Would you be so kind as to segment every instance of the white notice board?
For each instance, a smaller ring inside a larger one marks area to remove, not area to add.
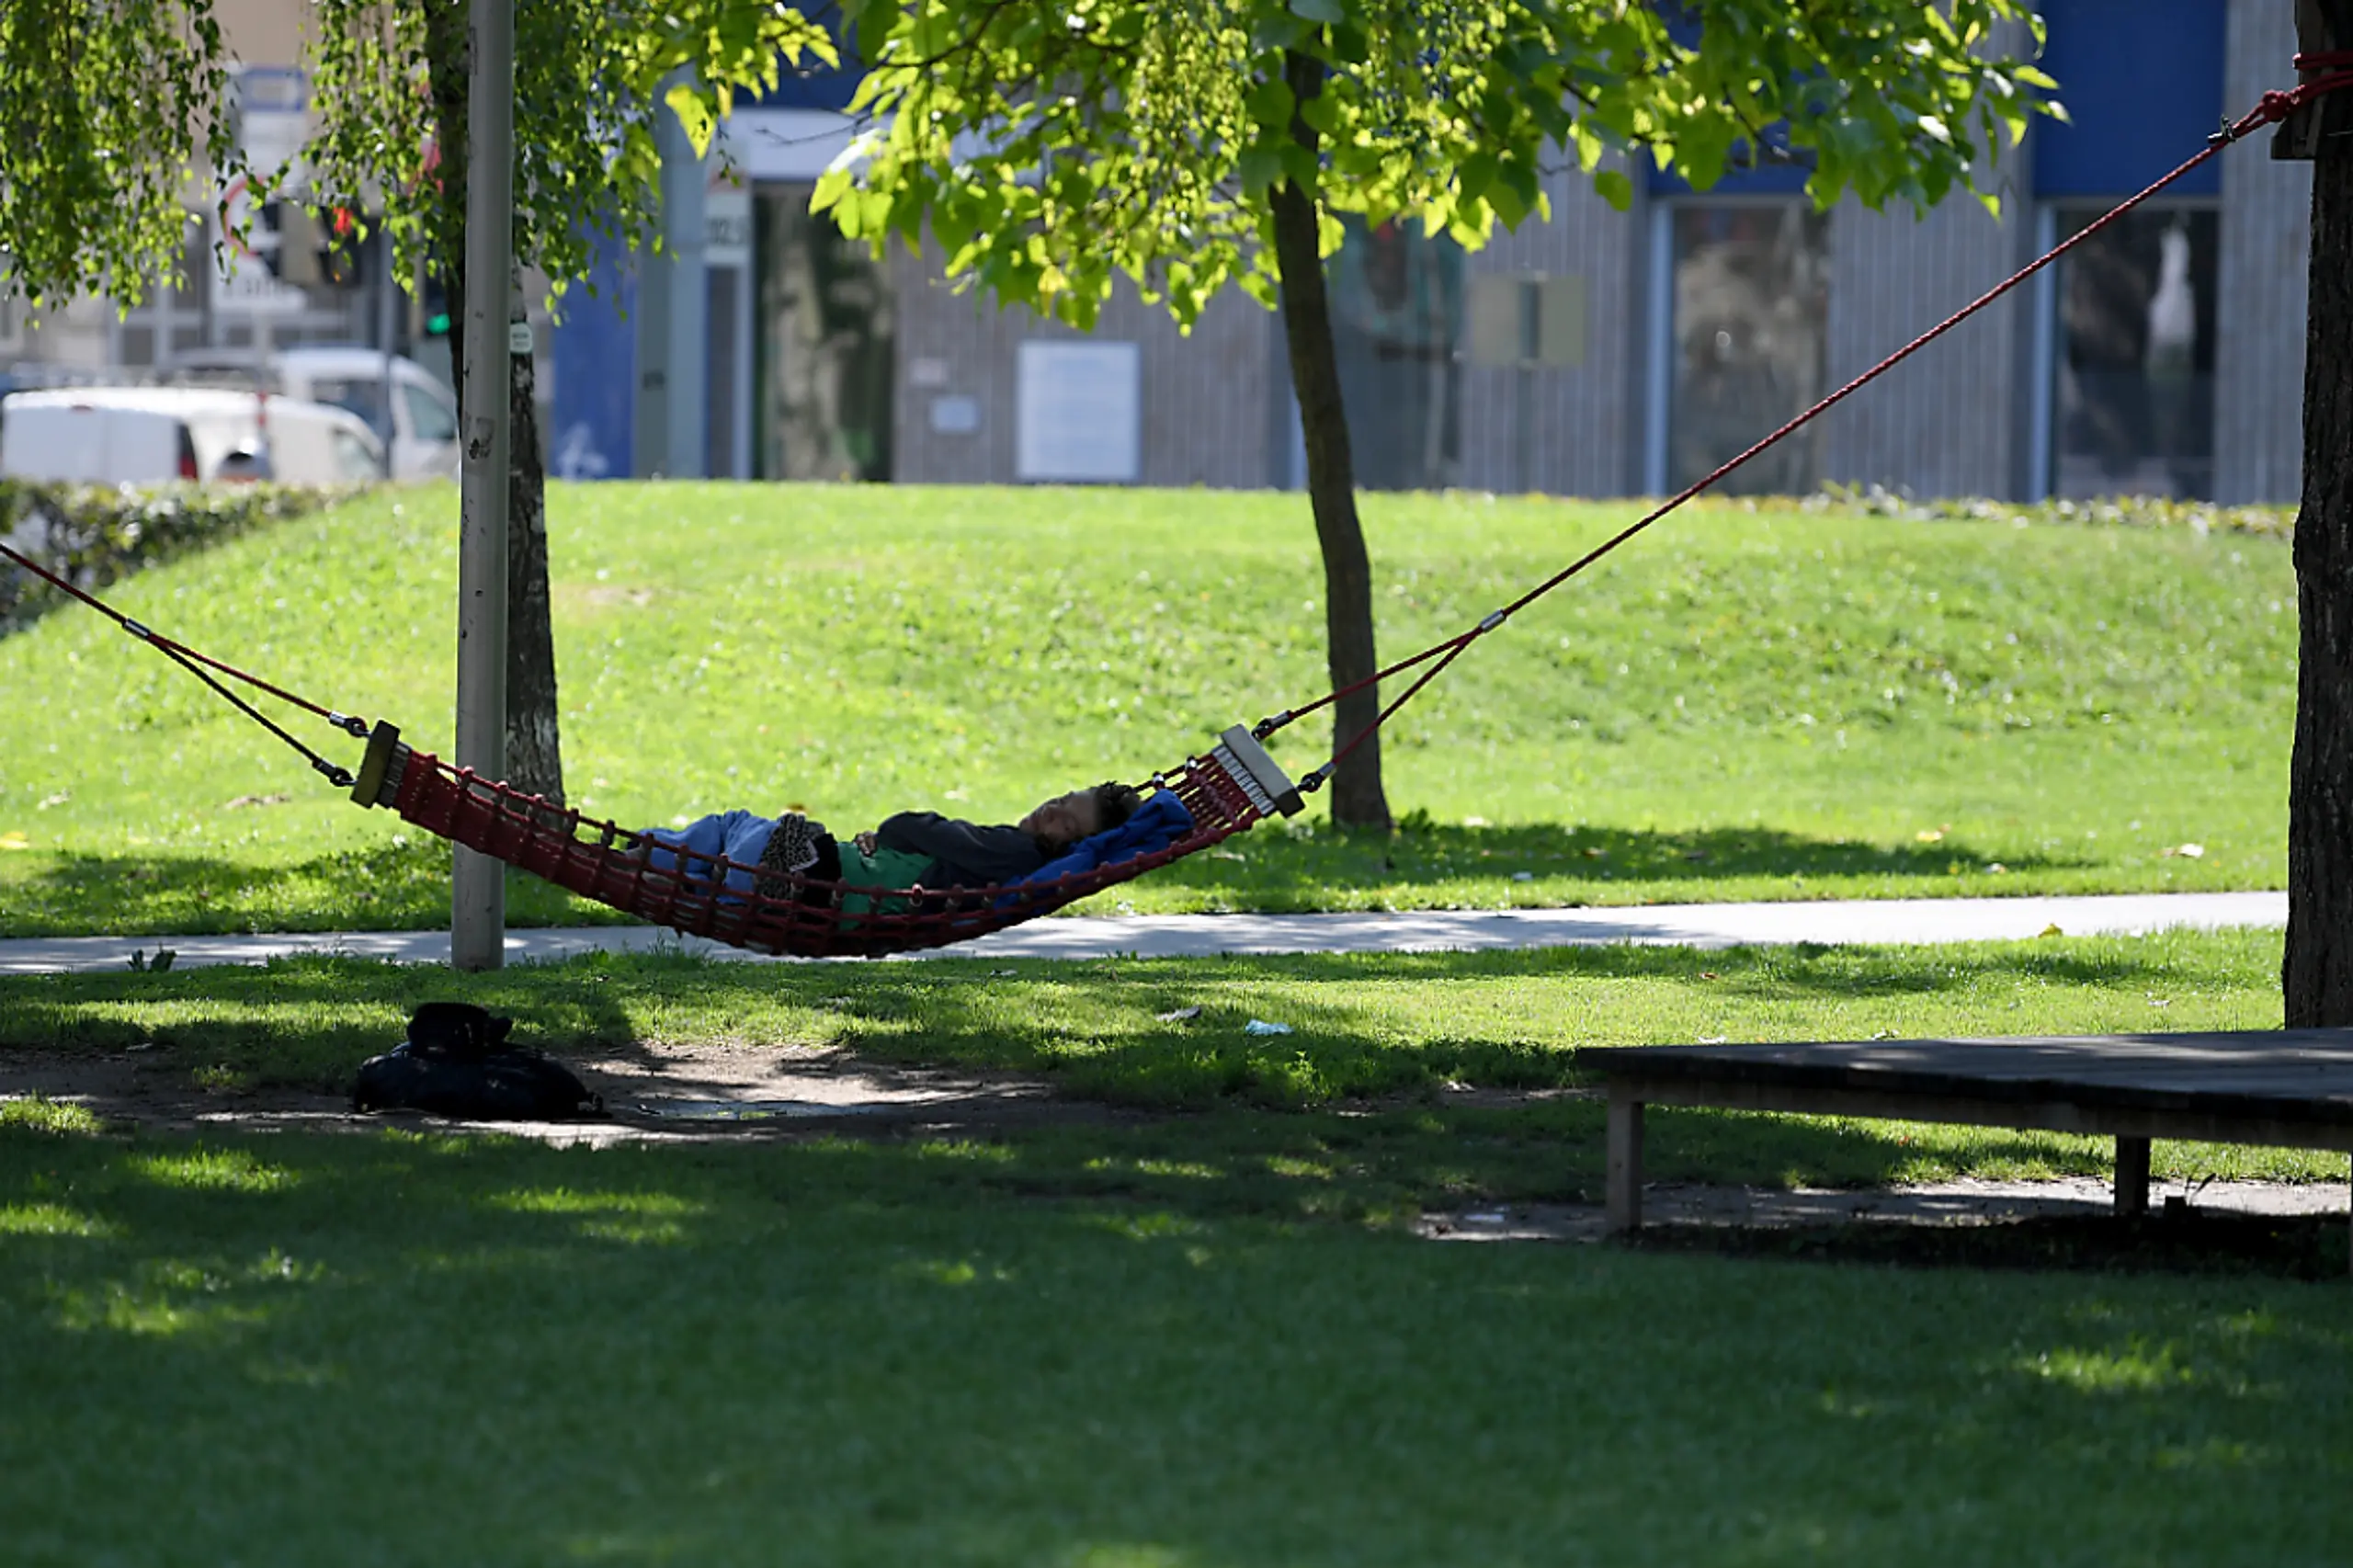
[[[1018,345],[1017,477],[1020,481],[1133,483],[1141,478],[1141,370],[1139,345],[1123,341],[1028,340]]]

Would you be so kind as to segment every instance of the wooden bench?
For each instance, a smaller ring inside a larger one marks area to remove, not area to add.
[[[2120,1215],[2146,1210],[2152,1138],[2353,1151],[2353,1028],[2331,1029],[1609,1049],[1581,1057],[1608,1085],[1608,1214],[1612,1230],[1630,1231],[1642,1224],[1643,1114],[1654,1104],[1950,1122],[2112,1136],[2116,1139],[2115,1203]]]

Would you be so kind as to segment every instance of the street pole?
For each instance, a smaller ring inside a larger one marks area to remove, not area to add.
[[[456,756],[459,766],[494,780],[505,772],[509,430],[508,314],[512,285],[513,0],[471,0],[463,390],[465,422],[462,457]],[[479,971],[500,968],[504,954],[505,881],[501,862],[462,846],[454,850],[451,962],[458,970]]]
[[[394,246],[388,225],[378,229],[380,263],[376,286],[378,347],[381,352],[380,405],[381,412],[380,433],[384,445],[385,478],[399,478],[392,456],[398,421],[394,406],[395,282],[393,278]]]
[[[664,282],[668,295],[665,392],[667,414],[664,473],[672,480],[708,476],[707,394],[709,355],[706,201],[707,174],[675,113],[657,116],[657,143],[662,153],[661,187]],[[666,79],[669,85],[683,85],[688,78],[681,74]]]

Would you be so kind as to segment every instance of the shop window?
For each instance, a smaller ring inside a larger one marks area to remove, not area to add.
[[[830,220],[814,219],[807,209],[813,186],[794,182],[756,187],[755,203],[757,316],[755,329],[756,447],[762,477],[783,480],[887,480],[891,475],[894,312],[887,273],[861,241],[846,238]]]
[[[2149,494],[2210,499],[2213,492],[2214,339],[2219,221],[2211,207],[2141,208],[2084,240],[2060,261],[2055,306],[2051,491],[2061,497]],[[2058,208],[2056,227],[2062,238],[2079,233],[2106,208]]]
[[[1818,400],[1825,389],[1828,260],[1826,216],[1801,199],[1717,203],[1677,202],[1668,219],[1671,321],[1668,329],[1665,485],[1679,491],[1746,449]],[[1722,481],[1718,490],[1732,494],[1804,494],[1817,488],[1821,473],[1819,436],[1809,426]]]
[[[1327,266],[1334,345],[1357,480],[1361,488],[1379,490],[1431,490],[1454,485],[1459,481],[1461,380],[1456,347],[1464,335],[1464,255],[1460,245],[1442,234],[1429,237],[1416,224],[1395,222],[1372,226],[1349,216],[1342,246]]]

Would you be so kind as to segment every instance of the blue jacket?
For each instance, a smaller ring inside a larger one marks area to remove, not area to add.
[[[777,822],[741,809],[706,816],[682,829],[655,828],[643,830],[643,837],[685,853],[686,866],[678,868],[678,855],[658,847],[649,855],[649,863],[657,870],[674,870],[687,878],[708,879],[716,869],[710,857],[722,857],[747,867],[756,867]],[[751,892],[754,879],[750,870],[730,869],[724,885],[730,892]]]

